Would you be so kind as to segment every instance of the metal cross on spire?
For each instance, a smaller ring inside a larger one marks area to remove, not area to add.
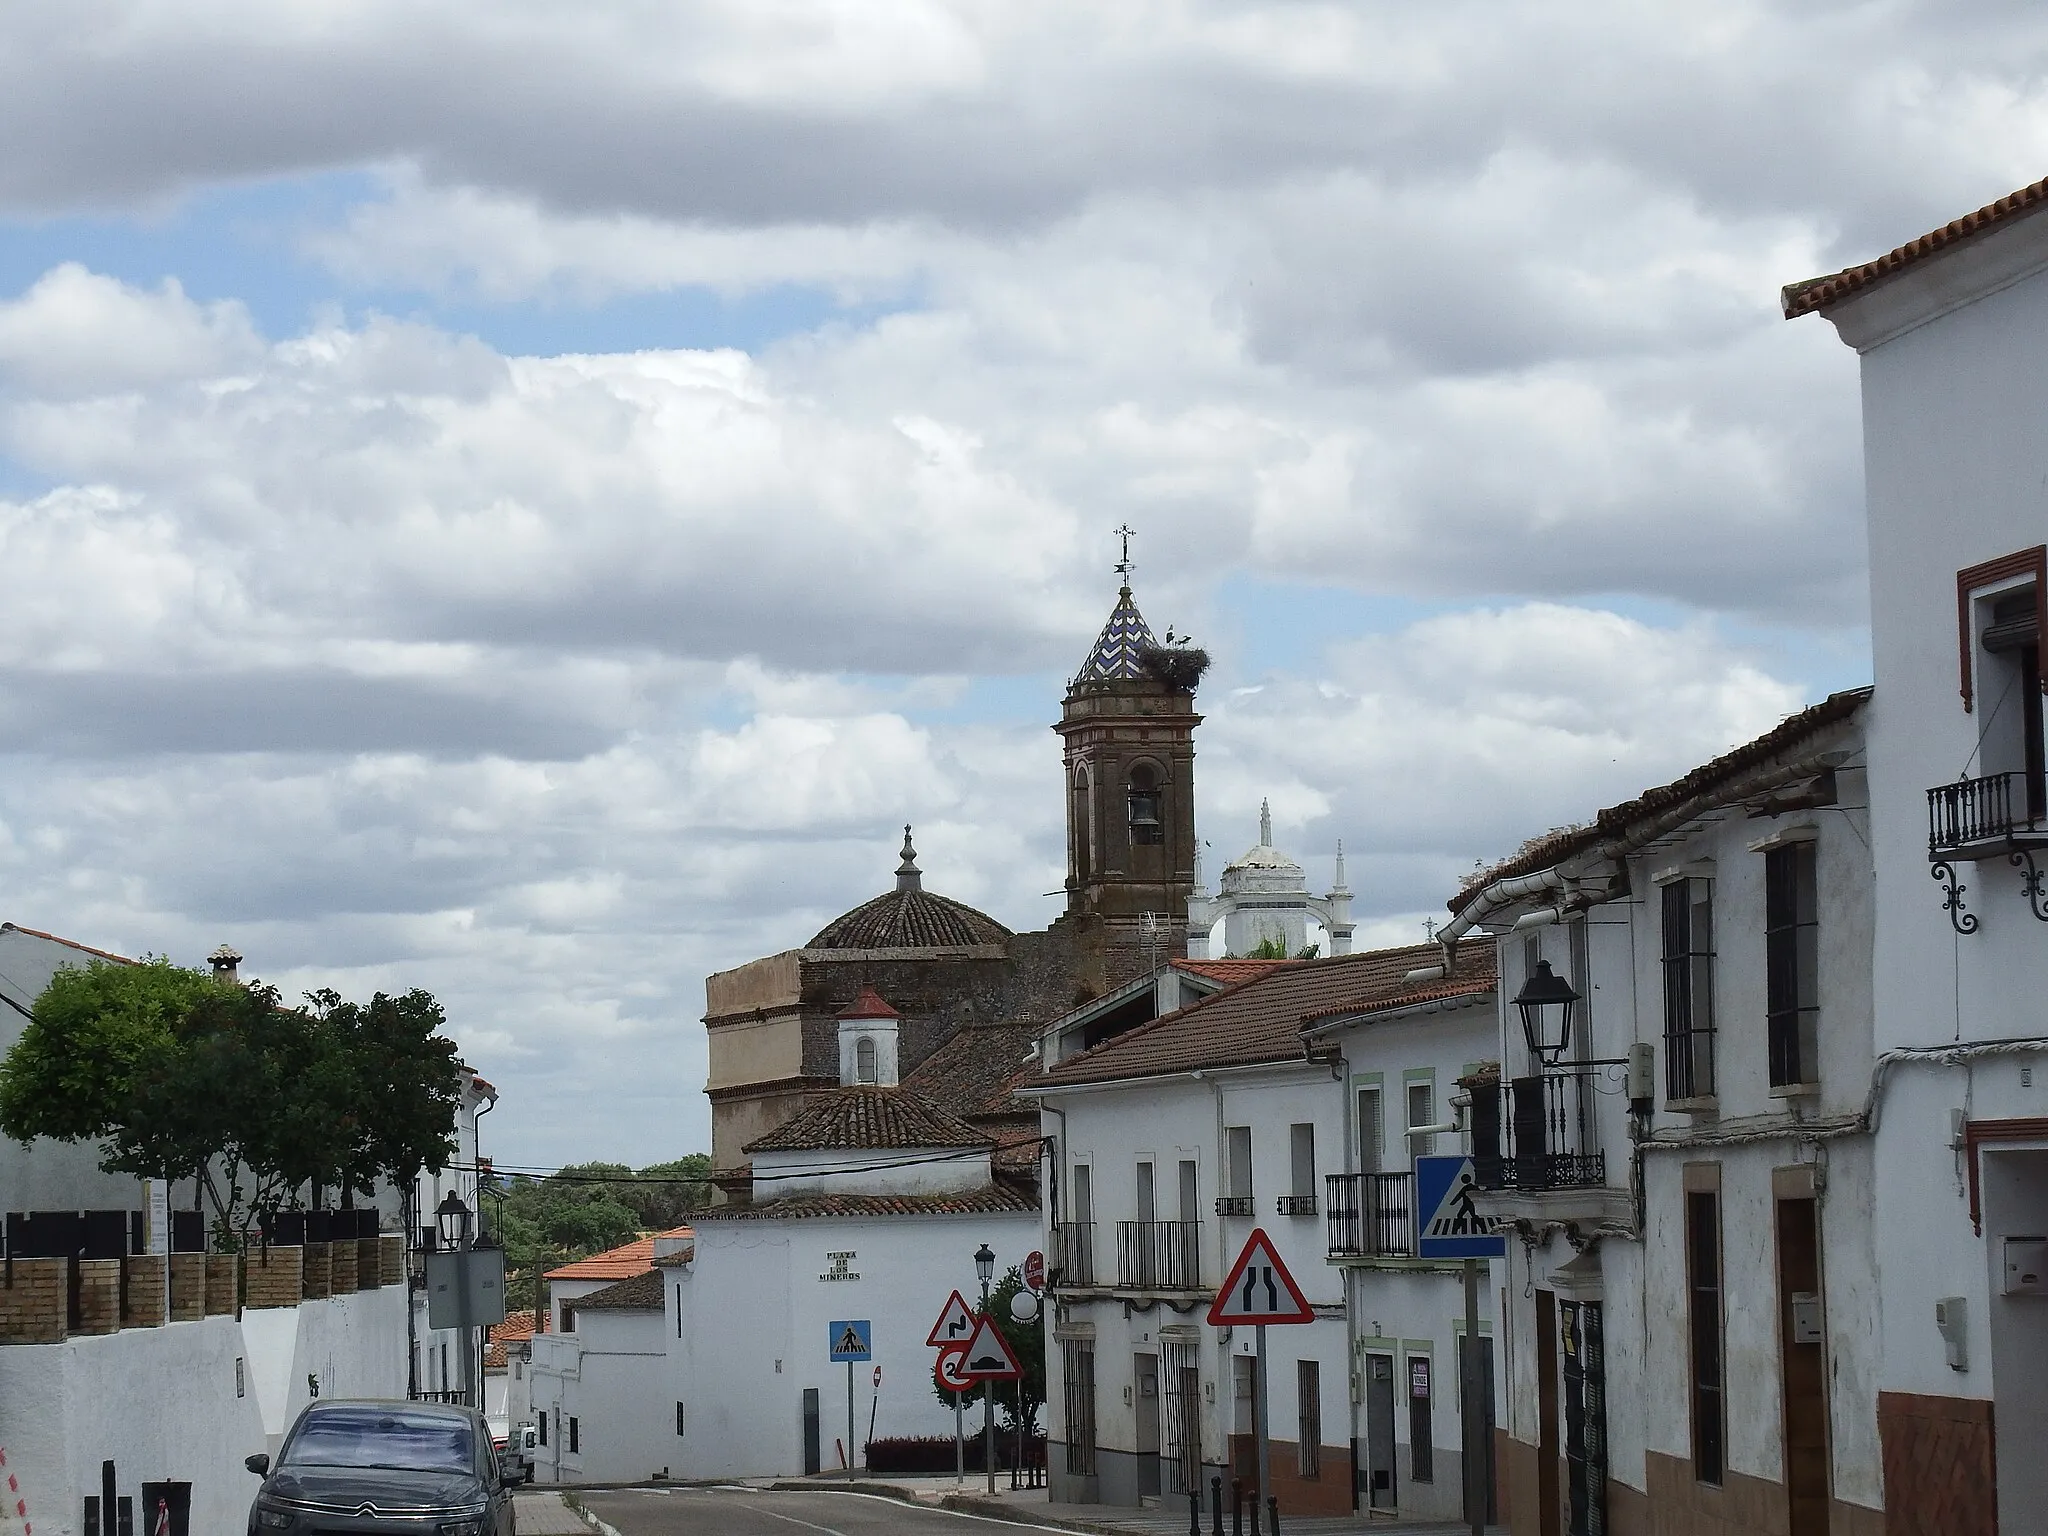
[[[1133,529],[1127,525],[1121,525],[1115,531],[1121,542],[1121,560],[1114,566],[1121,578],[1121,585],[1127,589],[1133,564],[1130,552],[1131,541],[1135,534]]]

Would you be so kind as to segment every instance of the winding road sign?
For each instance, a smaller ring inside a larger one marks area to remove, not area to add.
[[[926,1344],[941,1347],[953,1344],[962,1344],[973,1335],[975,1317],[958,1290],[954,1290],[928,1336]]]

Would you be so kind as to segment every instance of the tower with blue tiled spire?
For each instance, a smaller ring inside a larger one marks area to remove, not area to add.
[[[1118,530],[1125,541],[1117,599],[1092,649],[1068,686],[1057,731],[1063,737],[1068,817],[1067,920],[1098,934],[1106,985],[1185,952],[1187,900],[1194,888],[1193,733],[1202,718],[1194,710],[1194,691],[1208,658],[1185,643],[1160,644],[1137,607],[1130,584],[1129,529]]]

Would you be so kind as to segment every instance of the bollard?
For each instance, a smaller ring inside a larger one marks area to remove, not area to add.
[[[1233,1536],[1243,1536],[1243,1492],[1241,1480],[1233,1477],[1231,1484],[1232,1504],[1232,1524]]]
[[[1212,1509],[1213,1514],[1212,1525],[1213,1536],[1223,1536],[1222,1491],[1222,1482],[1220,1474],[1211,1477]]]
[[[1276,1496],[1269,1496],[1267,1502],[1268,1524],[1268,1536],[1279,1536],[1280,1527],[1278,1516]]]
[[[1202,1536],[1200,1525],[1201,1504],[1198,1484],[1188,1490],[1190,1510],[1189,1536]]]

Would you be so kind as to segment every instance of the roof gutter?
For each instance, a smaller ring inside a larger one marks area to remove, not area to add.
[[[1313,1038],[1339,1029],[1397,1021],[1439,1013],[1453,1012],[1466,1007],[1490,1004],[1497,995],[1497,987],[1448,998],[1440,998],[1383,1010],[1355,1012],[1331,1017],[1302,1030],[1303,1038]]]
[[[1199,1082],[1215,1077],[1287,1069],[1308,1068],[1321,1069],[1325,1064],[1317,1057],[1305,1054],[1299,1057],[1232,1066],[1200,1067],[1176,1071],[1089,1080],[1081,1082],[1017,1087],[1013,1092],[1018,1095],[1042,1098],[1053,1094],[1119,1088],[1183,1079]]]

